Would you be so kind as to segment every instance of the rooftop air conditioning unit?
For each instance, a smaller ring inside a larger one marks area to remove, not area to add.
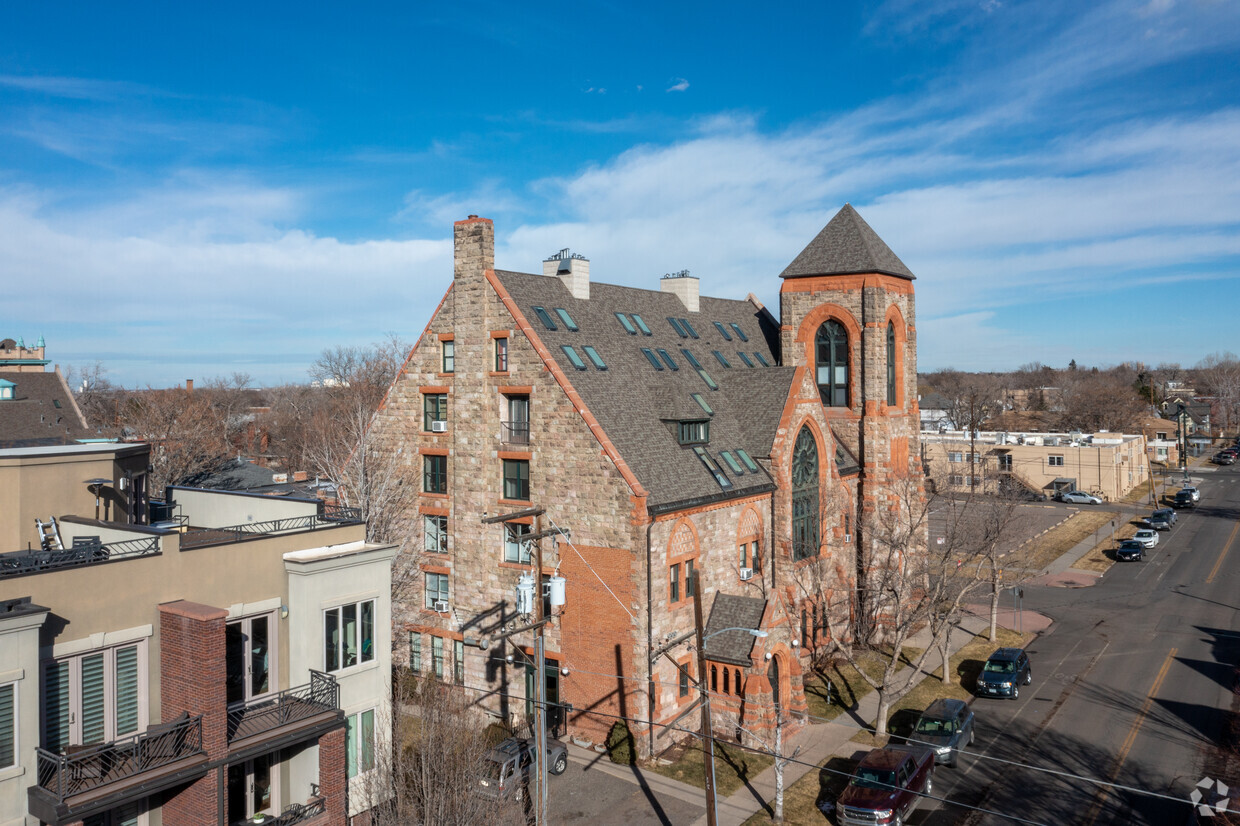
[[[449,609],[449,602],[441,600],[434,603],[434,608],[435,612],[440,613],[447,613]]]
[[[739,571],[740,579],[743,581],[747,581],[751,579],[753,575],[753,568],[741,568]]]
[[[443,420],[436,420],[431,422],[431,432],[440,433],[446,432],[447,428],[447,422]]]

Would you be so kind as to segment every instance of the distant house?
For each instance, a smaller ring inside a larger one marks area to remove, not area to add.
[[[930,392],[919,397],[920,417],[920,430],[925,431],[934,431],[944,429],[953,429],[957,426],[951,419],[949,414],[950,404],[949,400],[941,394],[936,392]]]
[[[88,425],[59,369],[47,373],[43,338],[37,348],[25,348],[11,338],[0,341],[0,448],[66,445],[93,438],[97,435]]]

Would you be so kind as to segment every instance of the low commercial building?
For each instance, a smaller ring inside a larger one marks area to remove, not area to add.
[[[953,432],[922,435],[922,458],[928,477],[940,490],[997,492],[1025,490],[1049,498],[1061,491],[1074,489],[1089,492],[1107,500],[1120,499],[1148,478],[1145,436],[1104,432],[1092,434],[1069,433]]]
[[[340,826],[375,803],[371,781],[387,750],[382,734],[390,714],[390,567],[395,548],[368,543],[356,511],[329,508],[317,500],[170,487],[163,501],[148,502],[134,493],[149,461],[148,445],[90,444],[0,450],[0,631],[0,825],[222,826],[266,816],[266,823]]]

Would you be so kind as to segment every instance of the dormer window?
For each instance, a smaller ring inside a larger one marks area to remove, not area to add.
[[[15,397],[15,383],[6,380],[0,379],[0,400],[13,400]]]
[[[691,421],[682,421],[678,423],[678,440],[681,445],[706,444],[709,440],[709,420],[695,420]]]

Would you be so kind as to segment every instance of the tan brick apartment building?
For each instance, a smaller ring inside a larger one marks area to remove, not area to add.
[[[328,509],[317,500],[171,487],[158,524],[149,526],[143,486],[136,483],[150,464],[148,444],[76,444],[0,449],[0,825],[225,826],[264,816],[271,826],[340,826],[373,804],[370,772],[382,763],[385,721],[390,715],[390,568],[394,547],[368,544],[356,512]]]
[[[920,478],[913,275],[850,205],[844,207],[783,272],[779,318],[755,300],[707,298],[688,274],[664,277],[656,290],[591,282],[588,260],[563,251],[544,262],[541,275],[495,269],[493,222],[473,216],[455,225],[455,276],[374,421],[374,444],[399,461],[409,483],[418,485],[420,592],[399,607],[395,634],[404,636],[411,667],[461,683],[494,713],[514,721],[527,713],[535,675],[525,663],[532,639],[527,632],[483,651],[464,645],[469,638],[496,637],[520,622],[514,608],[514,585],[532,566],[528,548],[511,529],[482,523],[483,517],[545,506],[542,526],[566,532],[545,543],[543,575],[567,578],[567,601],[548,631],[547,697],[572,708],[557,723],[599,743],[618,716],[631,719],[645,751],[666,746],[665,730],[696,697],[694,655],[685,645],[651,664],[650,652],[694,626],[689,576],[700,575],[709,633],[732,627],[705,643],[716,727],[722,734],[769,727],[775,707],[803,710],[802,659],[823,636],[818,610],[797,587],[797,572],[820,562],[830,573],[829,592],[848,602],[867,559],[858,515],[874,510],[894,478]]]
[[[992,493],[1002,490],[1008,480],[1030,491],[1049,497],[1060,491],[1074,489],[1091,493],[1109,501],[1116,501],[1148,480],[1149,470],[1145,436],[1103,432],[1092,434],[1070,433],[978,432],[972,440],[967,432],[957,431],[922,435],[923,462],[928,474],[941,489],[964,491],[971,489]]]

